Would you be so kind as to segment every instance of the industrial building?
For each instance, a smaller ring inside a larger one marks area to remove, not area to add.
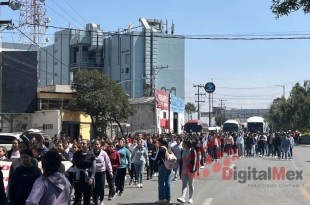
[[[139,18],[140,26],[134,28],[130,24],[127,29],[123,29],[117,32],[104,32],[98,24],[87,24],[85,30],[65,29],[55,33],[55,43],[39,50],[38,60],[39,62],[39,86],[45,86],[57,84],[69,85],[73,80],[74,72],[80,69],[96,69],[100,70],[120,84],[126,93],[132,98],[136,98],[154,96],[154,92],[156,88],[164,88],[167,90],[172,90],[176,96],[184,99],[185,85],[184,86],[185,74],[185,41],[183,36],[174,35],[174,24],[169,35],[168,23],[164,24],[162,20]]]

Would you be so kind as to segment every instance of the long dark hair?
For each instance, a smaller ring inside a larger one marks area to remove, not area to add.
[[[59,154],[55,151],[52,151],[50,150],[43,155],[42,160],[42,164],[43,172],[44,176],[49,176],[53,174],[53,173],[58,171],[58,170],[61,165],[61,158]]]
[[[168,144],[167,140],[163,137],[160,137],[158,140],[158,141],[161,145],[166,147],[167,149],[169,147]]]

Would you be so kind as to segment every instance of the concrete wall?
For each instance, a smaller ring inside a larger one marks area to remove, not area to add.
[[[310,136],[302,136],[301,140],[301,144],[310,144]]]
[[[43,48],[39,49],[38,56],[39,78],[39,86],[44,86],[58,84],[62,84],[66,85],[70,84],[70,77],[69,58],[70,54],[69,50],[70,46],[70,30],[62,30],[55,33],[55,40],[54,44]]]
[[[3,126],[1,132],[7,133],[14,132],[23,132],[31,128],[31,115],[33,114],[5,114],[7,115],[2,115],[1,118],[3,124],[1,125]]]
[[[157,43],[157,65],[153,65],[159,68],[162,66],[168,66],[168,68],[162,68],[158,73],[156,77],[156,87],[160,89],[165,86],[168,92],[172,87],[176,88],[175,96],[179,97],[183,99],[185,98],[185,83],[184,85],[185,79],[185,43],[184,39],[178,38],[164,38],[172,35],[165,34],[160,34],[160,36],[156,37]]]
[[[133,116],[129,117],[128,121],[127,121],[130,125],[130,129],[129,127],[130,132],[133,132],[139,130],[146,130],[154,128],[155,122],[155,114],[154,103],[143,103],[139,104],[135,104],[131,106],[133,106],[134,113]]]
[[[34,128],[42,130],[46,133],[51,137],[52,137],[56,134],[60,134],[61,130],[61,115],[59,110],[48,110],[44,111],[38,111],[33,114],[32,113],[31,122],[31,128]]]

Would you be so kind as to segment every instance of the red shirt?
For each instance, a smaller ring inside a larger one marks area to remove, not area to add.
[[[113,171],[114,170],[115,170],[119,167],[121,163],[121,159],[119,154],[115,149],[113,152],[107,151],[107,153],[110,159]]]

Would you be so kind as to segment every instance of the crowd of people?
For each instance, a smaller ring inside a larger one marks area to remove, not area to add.
[[[158,199],[155,203],[170,203],[172,199],[171,192],[171,182],[180,179],[182,179],[181,196],[176,200],[181,203],[186,203],[187,187],[189,191],[188,202],[193,203],[195,175],[199,175],[200,169],[208,158],[215,162],[225,155],[229,157],[236,156],[240,158],[257,156],[262,157],[268,156],[283,159],[293,159],[293,147],[299,143],[298,132],[282,132],[272,134],[235,132],[213,132],[215,133],[203,134],[197,133],[176,135],[170,134],[155,135],[140,133],[134,136],[130,135],[113,139],[109,138],[105,140],[99,137],[91,141],[80,137],[72,141],[65,137],[48,139],[38,142],[34,139],[28,142],[13,141],[11,149],[7,151],[4,147],[0,147],[0,160],[12,161],[9,176],[9,181],[6,194],[2,194],[2,186],[0,182],[0,201],[2,205],[8,203],[13,205],[26,204],[69,204],[72,200],[74,205],[81,204],[87,205],[91,204],[102,205],[105,197],[105,186],[107,182],[109,188],[107,200],[112,200],[117,195],[124,196],[126,176],[129,175],[129,185],[134,185],[138,188],[143,188],[144,179],[148,180],[158,176]],[[176,166],[172,169],[166,166],[166,156],[172,152],[176,159]],[[72,165],[67,171],[61,161],[70,161]],[[38,168],[38,164],[42,164],[43,175],[40,168]]]
[[[300,142],[301,137],[299,132],[293,132],[289,131],[287,132],[283,132],[269,133],[271,134],[256,132],[258,133],[248,132],[231,132],[219,134],[218,133],[214,133],[203,139],[204,145],[209,154],[213,160],[217,160],[225,154],[231,157],[234,155],[240,158],[257,156],[262,157],[274,157],[279,159],[292,160],[293,158],[293,149],[295,145],[298,146]]]

